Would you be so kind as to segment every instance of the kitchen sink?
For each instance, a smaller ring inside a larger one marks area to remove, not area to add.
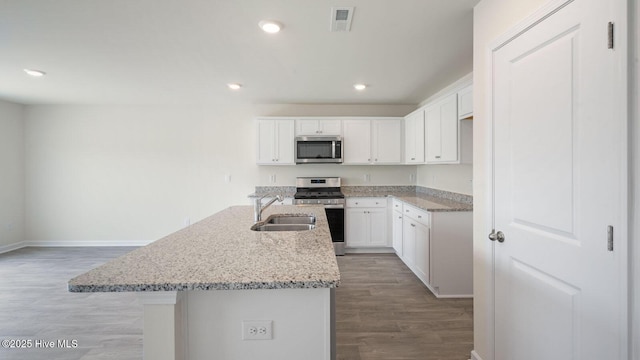
[[[254,231],[303,231],[315,229],[316,217],[312,215],[302,214],[276,214],[268,217],[265,221],[254,224],[250,229]]]
[[[301,214],[291,214],[293,215],[285,214],[280,215],[271,215],[265,222],[268,224],[312,224],[312,225],[316,223],[316,217],[312,215]]]
[[[257,231],[304,231],[313,229],[316,226],[313,224],[275,224],[263,223],[259,223],[252,226],[250,230]]]

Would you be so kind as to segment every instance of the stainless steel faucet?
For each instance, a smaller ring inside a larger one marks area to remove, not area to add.
[[[274,196],[272,195],[267,194],[255,199],[254,202],[254,222],[256,223],[260,221],[261,221],[261,215],[264,210],[271,205],[276,201],[280,201],[281,203],[284,199],[281,195],[277,195],[263,206],[262,203],[262,199],[263,199],[268,196]]]

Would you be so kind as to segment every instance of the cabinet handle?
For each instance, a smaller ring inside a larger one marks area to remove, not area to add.
[[[399,219],[402,219],[402,216],[398,216]]]
[[[376,157],[375,161],[377,162],[378,160]]]
[[[437,156],[434,158],[438,159],[442,157],[441,156]]]
[[[410,225],[413,227],[417,226],[416,225],[412,223]]]
[[[374,203],[377,205],[380,203],[378,202]]]
[[[405,210],[405,212],[409,212],[409,210]]]
[[[411,160],[415,160],[415,158],[411,158]]]
[[[368,161],[369,162],[372,160],[369,158]]]
[[[360,202],[355,202],[356,205],[360,204],[358,203]]]
[[[422,216],[420,215],[418,215],[418,218],[422,218]]]

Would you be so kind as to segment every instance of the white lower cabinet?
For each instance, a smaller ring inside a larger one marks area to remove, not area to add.
[[[403,215],[401,211],[397,211],[393,210],[392,213],[392,223],[391,221],[392,229],[392,242],[393,248],[398,256],[401,257],[403,256]]]
[[[429,214],[412,206],[405,204],[403,207],[403,243],[406,243],[406,255],[403,259],[420,280],[427,284],[429,283]]]
[[[389,245],[387,230],[387,200],[384,198],[352,198],[346,200],[346,208],[345,212],[346,222],[346,247],[351,248],[384,247],[388,247]]]
[[[430,283],[430,238],[429,227],[428,227],[418,222],[415,225],[415,245],[416,249],[415,270],[417,276],[424,282]]]
[[[393,233],[393,246],[397,254],[422,282],[433,292],[436,297],[473,297],[472,254],[472,212],[428,212],[394,199],[392,215]],[[401,234],[397,229],[401,225]]]

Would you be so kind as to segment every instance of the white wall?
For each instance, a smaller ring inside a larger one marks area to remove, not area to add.
[[[473,180],[474,206],[474,342],[475,352],[484,360],[493,359],[493,329],[492,276],[491,272],[492,256],[492,243],[487,240],[488,229],[486,220],[488,216],[489,200],[486,195],[489,184],[490,174],[486,171],[490,162],[487,151],[489,130],[487,115],[488,107],[486,94],[490,92],[490,80],[487,76],[489,68],[489,45],[492,41],[515,25],[548,1],[546,0],[483,0],[474,8],[474,63],[473,67],[474,99],[474,140]]]
[[[417,185],[448,191],[470,195],[473,195],[473,165],[467,164],[452,164],[450,165],[422,165],[417,167]]]
[[[24,240],[24,135],[23,116],[24,106],[0,100],[0,252],[10,249]]]
[[[409,175],[415,173],[415,166],[337,166],[333,165],[285,166],[255,166],[255,116],[338,116],[343,115],[402,116],[413,110],[416,106],[352,105],[212,105],[133,105],[129,106],[89,105],[27,105],[25,114],[26,170],[26,240],[46,244],[85,241],[110,244],[115,242],[136,243],[157,239],[182,227],[186,218],[196,221],[231,205],[249,204],[247,197],[257,185],[269,185],[269,175],[276,174],[276,185],[294,185],[295,176],[332,175],[343,177],[345,185],[364,184],[364,173],[371,174],[371,184],[410,184]],[[231,174],[231,183],[224,183],[224,177]]]

